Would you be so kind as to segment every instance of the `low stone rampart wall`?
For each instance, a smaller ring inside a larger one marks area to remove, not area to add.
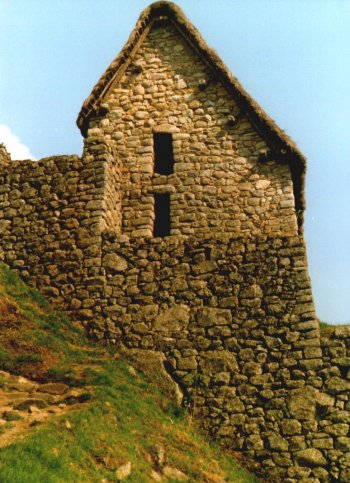
[[[95,266],[99,266],[101,245],[100,238],[101,201],[103,189],[99,177],[103,172],[103,167],[90,162],[86,162],[77,156],[55,156],[37,161],[15,161],[0,165],[0,250],[1,258],[12,268],[16,269],[25,281],[38,288],[59,307],[66,310],[73,310],[81,308],[81,301],[84,297],[85,283],[96,275]]]

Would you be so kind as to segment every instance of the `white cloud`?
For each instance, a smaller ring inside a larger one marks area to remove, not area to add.
[[[30,150],[27,146],[22,143],[18,136],[15,135],[8,126],[4,124],[0,124],[0,143],[3,143],[6,147],[7,151],[10,153],[12,160],[17,160],[30,159],[35,160],[35,157],[31,154]]]

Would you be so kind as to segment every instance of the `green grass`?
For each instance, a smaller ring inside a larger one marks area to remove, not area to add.
[[[336,325],[326,322],[319,320],[320,327],[320,331],[322,336],[326,336],[330,334],[336,326]]]
[[[53,378],[53,374],[62,374],[69,373],[72,364],[95,362],[96,349],[88,344],[84,351],[82,348],[87,342],[81,328],[72,324],[64,314],[52,310],[49,304],[40,293],[28,287],[10,270],[5,266],[0,265],[0,304],[0,369],[29,376],[34,374],[37,379]],[[98,356],[101,357],[101,349]]]
[[[324,332],[328,330],[333,327],[332,325],[322,321],[319,321],[320,327],[321,332]]]
[[[133,373],[125,362],[114,359],[111,352],[86,340],[80,329],[72,324],[61,314],[54,312],[40,294],[25,286],[11,271],[2,266],[0,270],[0,302],[5,309],[0,323],[0,366],[17,373],[34,372],[38,379],[63,381],[76,386],[88,386],[84,404],[79,409],[35,427],[26,438],[0,450],[0,483],[30,483],[87,482],[116,481],[116,468],[128,461],[133,465],[131,475],[124,481],[140,483],[150,481],[151,468],[156,468],[155,455],[159,447],[165,448],[168,464],[184,472],[192,482],[218,481],[219,477],[226,481],[237,482],[258,482],[256,478],[240,467],[237,462],[199,432],[184,410],[177,407],[155,388],[146,381],[141,373]],[[21,335],[21,344],[9,343],[8,334],[10,329]]]
[[[171,403],[167,408],[163,409],[164,399],[155,388],[148,385],[140,375],[132,376],[122,361],[107,361],[99,370],[86,372],[86,383],[94,386],[95,392],[92,402],[81,410],[69,414],[50,423],[45,427],[39,429],[24,441],[0,450],[0,471],[2,483],[23,482],[61,482],[100,481],[104,478],[108,481],[112,481],[115,474],[115,468],[130,460],[132,465],[132,473],[127,481],[140,482],[148,482],[152,466],[152,456],[159,445],[167,450],[168,463],[185,472],[193,482],[206,481],[205,473],[217,474],[232,482],[252,482],[257,480],[238,467],[236,463],[218,449],[214,443],[210,444],[194,427],[189,427],[189,421],[186,414],[173,410]],[[111,469],[103,462],[109,460],[116,461]],[[64,424],[68,418],[70,429]]]

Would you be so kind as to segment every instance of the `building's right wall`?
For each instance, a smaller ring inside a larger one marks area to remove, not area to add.
[[[315,314],[307,265],[304,242],[301,237],[255,237],[235,239],[221,236],[200,239],[172,236],[161,239],[126,239],[108,230],[103,236],[102,267],[105,282],[104,295],[98,302],[101,317],[99,321],[91,320],[89,328],[95,336],[109,341],[125,354],[131,350],[134,359],[146,360],[160,353],[164,359],[164,367],[184,392],[185,402],[204,428],[230,448],[239,451],[259,462],[268,477],[277,481],[283,477],[286,482],[305,481],[312,482],[349,481],[350,415],[349,393],[350,329],[335,329],[329,338],[320,340],[319,324]]]

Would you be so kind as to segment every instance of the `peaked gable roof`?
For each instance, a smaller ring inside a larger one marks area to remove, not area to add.
[[[228,90],[260,134],[261,134],[271,148],[274,159],[288,162],[291,168],[299,227],[301,230],[303,221],[303,211],[305,207],[304,188],[306,165],[306,159],[291,138],[285,134],[260,106],[245,90],[238,80],[231,73],[213,49],[209,47],[193,24],[189,21],[181,9],[173,3],[166,1],[159,1],[152,4],[143,10],[127,42],[119,54],[110,65],[94,87],[89,97],[85,100],[77,119],[77,124],[83,135],[86,136],[89,118],[97,114],[105,96],[113,83],[121,77],[129,64],[133,61],[134,54],[139,48],[156,21],[168,19],[195,50]]]

